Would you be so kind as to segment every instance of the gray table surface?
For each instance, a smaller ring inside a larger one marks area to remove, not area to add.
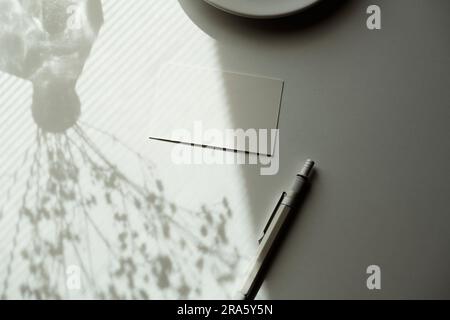
[[[252,176],[245,177],[254,213],[267,211],[270,203],[262,195],[275,194],[289,184],[305,157],[311,157],[317,161],[317,169],[308,198],[292,227],[267,278],[268,297],[278,299],[333,298],[450,298],[450,212],[448,203],[450,162],[450,93],[448,89],[450,81],[450,2],[446,0],[372,0],[325,1],[317,8],[293,17],[276,21],[253,21],[223,13],[197,0],[179,0],[183,9],[200,28],[218,41],[218,54],[225,69],[275,76],[286,80],[280,124],[281,135],[280,144],[281,171],[265,184],[258,183]],[[372,32],[366,28],[366,8],[372,4],[380,5],[382,12],[382,30]],[[382,290],[369,291],[366,286],[366,267],[373,264],[380,265],[382,273]],[[263,214],[255,223],[261,226]]]

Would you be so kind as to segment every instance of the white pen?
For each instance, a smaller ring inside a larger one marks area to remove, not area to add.
[[[289,215],[297,208],[302,196],[314,165],[313,160],[307,160],[299,174],[297,174],[295,181],[289,193],[283,192],[259,239],[259,245],[256,256],[252,264],[243,287],[240,291],[237,299],[246,300],[253,300],[258,292],[262,283],[269,264],[270,257],[280,237],[279,237]]]

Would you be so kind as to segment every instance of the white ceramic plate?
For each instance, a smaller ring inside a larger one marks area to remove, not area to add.
[[[321,0],[204,0],[207,2],[220,9],[237,15],[256,18],[273,18],[285,16],[298,12]]]

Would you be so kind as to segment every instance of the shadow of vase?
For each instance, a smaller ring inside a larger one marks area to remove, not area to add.
[[[1,0],[0,5],[1,9],[0,19],[0,70],[33,83],[33,91],[31,111],[34,120],[38,127],[46,132],[61,133],[75,125],[80,117],[81,109],[80,100],[76,91],[76,83],[81,74],[90,52],[104,22],[101,0],[81,0],[77,1],[67,0],[56,1],[52,0]]]
[[[57,133],[61,133],[72,127],[78,122],[81,112],[81,103],[75,88],[77,82],[64,80],[58,80],[35,84],[33,85],[32,108],[32,116],[37,126],[42,130],[46,132]]]

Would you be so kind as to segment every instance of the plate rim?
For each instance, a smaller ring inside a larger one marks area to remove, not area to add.
[[[267,19],[280,18],[288,16],[293,15],[307,9],[312,6],[324,0],[311,0],[311,3],[302,7],[298,9],[280,13],[278,14],[252,14],[244,13],[232,10],[224,7],[214,2],[214,0],[204,0],[205,2],[214,7],[227,13],[246,18]]]

